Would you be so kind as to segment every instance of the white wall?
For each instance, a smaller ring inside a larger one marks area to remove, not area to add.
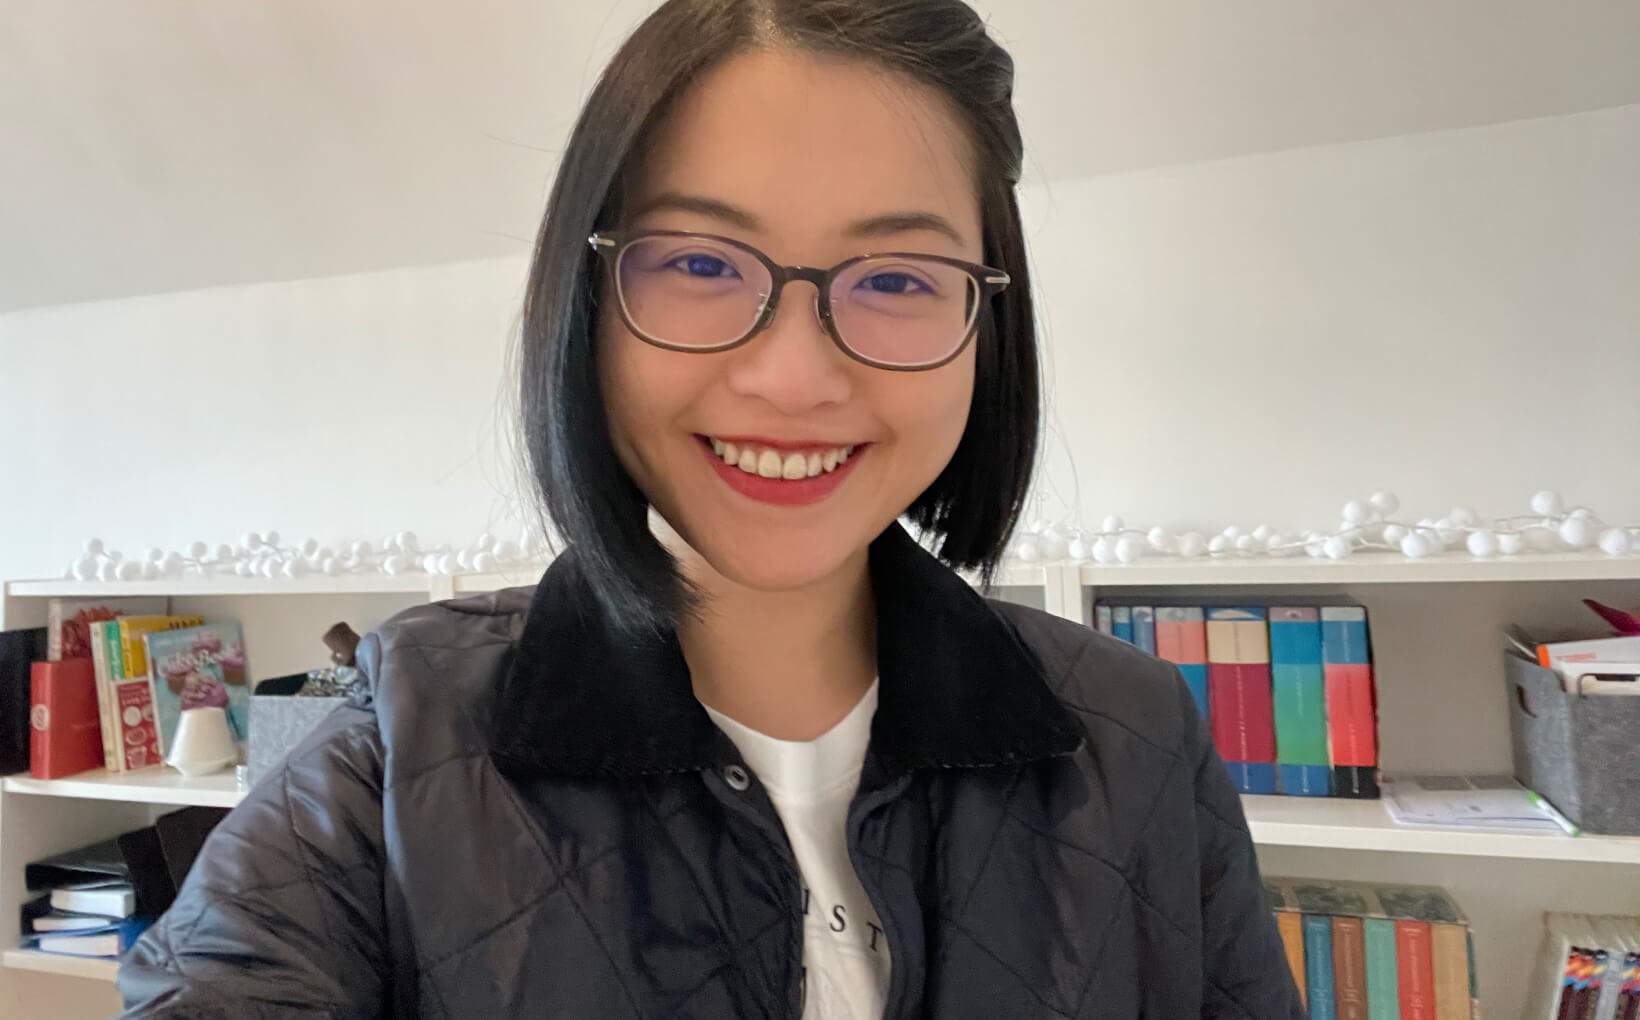
[[[1265,520],[1284,528],[1330,523],[1341,500],[1387,486],[1420,516],[1464,499],[1483,512],[1513,512],[1536,486],[1553,486],[1626,522],[1640,522],[1635,443],[1640,424],[1640,107],[1286,152],[1031,188],[1025,199],[1054,394],[1045,479],[1055,517],[1079,497],[1083,521],[1108,513],[1177,524]],[[522,294],[523,257],[11,313],[0,320],[0,578],[55,575],[93,532],[126,551],[232,539],[252,527],[328,541],[413,527],[426,539],[464,541],[507,514],[516,490],[507,443],[505,356]]]

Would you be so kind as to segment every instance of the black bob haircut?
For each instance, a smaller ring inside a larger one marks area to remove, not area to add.
[[[953,567],[978,571],[988,584],[1022,508],[1037,453],[1040,391],[1030,282],[1015,192],[1022,168],[1022,141],[1012,104],[1013,61],[962,0],[668,0],[636,29],[613,58],[585,103],[562,158],[533,252],[522,326],[520,405],[524,443],[537,492],[558,535],[572,547],[613,623],[624,628],[667,628],[694,605],[694,595],[648,526],[648,500],[621,466],[612,446],[596,362],[596,332],[605,276],[586,240],[595,230],[620,228],[620,198],[648,138],[679,95],[721,60],[751,49],[776,48],[865,62],[918,83],[938,95],[969,137],[981,209],[985,263],[1010,273],[1012,283],[978,315],[976,379],[966,429],[948,465],[903,514],[922,532],[935,538],[938,557]]]

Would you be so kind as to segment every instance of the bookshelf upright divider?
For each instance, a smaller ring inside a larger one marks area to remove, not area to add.
[[[1365,553],[1340,562],[1293,559],[1152,559],[1133,564],[1013,563],[999,572],[995,594],[1088,625],[1094,600],[1109,593],[1189,604],[1194,599],[1277,602],[1285,595],[1349,598],[1368,606],[1379,700],[1380,762],[1389,771],[1512,771],[1497,632],[1507,622],[1558,626],[1582,619],[1581,597],[1640,606],[1640,558],[1561,552],[1484,561],[1451,555],[1421,561]],[[1504,1016],[1523,998],[1543,912],[1550,909],[1640,913],[1640,837],[1565,837],[1399,828],[1376,801],[1261,796],[1243,798],[1250,827],[1266,874],[1446,885],[1472,915],[1485,1015]],[[319,636],[339,618],[363,633],[408,606],[535,582],[541,565],[494,574],[311,575],[294,579],[215,577],[136,582],[23,581],[6,583],[0,603],[0,628],[44,625],[50,598],[167,595],[174,610],[241,619],[256,677],[309,669],[324,662]],[[179,804],[230,807],[241,799],[231,771],[194,780],[160,769],[114,776],[100,770],[49,782],[18,775],[0,779],[0,916],[16,917],[24,898],[23,867],[26,861],[137,827]],[[0,1020],[52,1014],[66,1020],[106,1016],[117,1008],[111,963],[12,949],[0,950]]]

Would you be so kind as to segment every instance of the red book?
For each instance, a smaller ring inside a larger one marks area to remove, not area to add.
[[[116,738],[124,770],[136,770],[161,764],[159,728],[156,719],[152,688],[147,676],[120,682],[114,684]]]
[[[1238,791],[1245,794],[1274,794],[1276,750],[1273,699],[1265,610],[1261,608],[1210,608],[1206,610],[1206,630],[1210,716],[1215,745],[1226,764]]]
[[[1399,977],[1400,1014],[1403,1020],[1436,1020],[1434,964],[1431,940],[1431,927],[1428,922],[1397,920],[1396,927],[1397,969]]]
[[[92,659],[74,658],[53,662],[36,662],[31,667],[31,728],[30,773],[36,779],[54,779],[101,767],[103,763],[103,746],[99,721],[100,715]]]

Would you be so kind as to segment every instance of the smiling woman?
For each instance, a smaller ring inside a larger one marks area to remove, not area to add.
[[[336,713],[218,829],[173,908],[132,952],[119,978],[133,1017],[437,1016],[910,1018],[1185,1017],[1293,1018],[1303,1014],[1264,896],[1240,804],[1177,670],[1070,622],[980,597],[951,568],[993,568],[1016,520],[1034,463],[1039,407],[1030,285],[1014,193],[1021,160],[1009,58],[959,0],[669,0],[636,31],[598,82],[570,139],[540,233],[527,297],[522,365],[523,431],[545,507],[569,545],[536,588],[410,611],[368,637],[357,655],[370,694]]]

